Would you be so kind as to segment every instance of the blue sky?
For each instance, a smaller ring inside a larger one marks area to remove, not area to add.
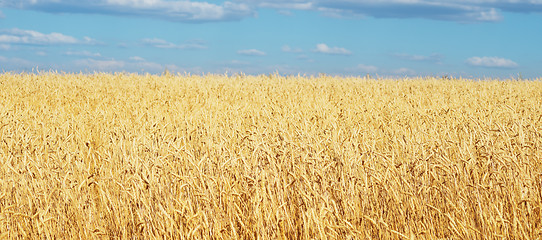
[[[30,71],[34,69],[73,72],[114,72],[118,71],[160,73],[166,69],[177,72],[202,73],[231,73],[264,74],[271,73],[313,75],[324,73],[333,75],[436,76],[446,75],[481,78],[486,77],[510,78],[520,75],[527,78],[541,77],[542,62],[542,0],[521,1],[515,0],[449,0],[445,1],[399,0],[384,1],[364,0],[274,0],[187,1],[155,0],[0,0],[0,68],[4,71]]]

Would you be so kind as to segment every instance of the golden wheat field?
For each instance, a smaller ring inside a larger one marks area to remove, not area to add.
[[[542,233],[542,80],[480,80],[431,78],[389,79],[284,76],[164,75],[111,74],[3,73],[0,77],[0,239],[375,239],[541,239]]]

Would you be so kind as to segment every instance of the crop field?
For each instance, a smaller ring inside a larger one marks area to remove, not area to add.
[[[381,79],[368,78],[279,76],[172,75],[23,73],[2,73],[0,77],[0,239],[370,239],[541,239],[542,233],[542,80],[482,80],[427,78]]]

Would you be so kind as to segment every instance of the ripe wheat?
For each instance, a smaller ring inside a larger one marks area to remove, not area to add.
[[[4,74],[0,75],[0,238],[89,239],[103,238],[140,239],[305,239],[535,239],[542,237],[542,81],[439,79],[386,79],[319,77],[188,75],[70,74]]]

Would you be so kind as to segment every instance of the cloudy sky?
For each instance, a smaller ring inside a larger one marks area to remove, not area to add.
[[[0,0],[0,69],[4,71],[30,71],[34,69],[73,72],[115,71],[161,73],[165,70],[194,73],[230,73],[265,74],[275,72],[283,74],[312,74],[325,73],[333,75],[432,76],[448,75],[470,77],[540,77],[542,66],[542,0],[445,0],[441,1],[419,0],[274,0],[194,0],[188,1],[152,0]]]

